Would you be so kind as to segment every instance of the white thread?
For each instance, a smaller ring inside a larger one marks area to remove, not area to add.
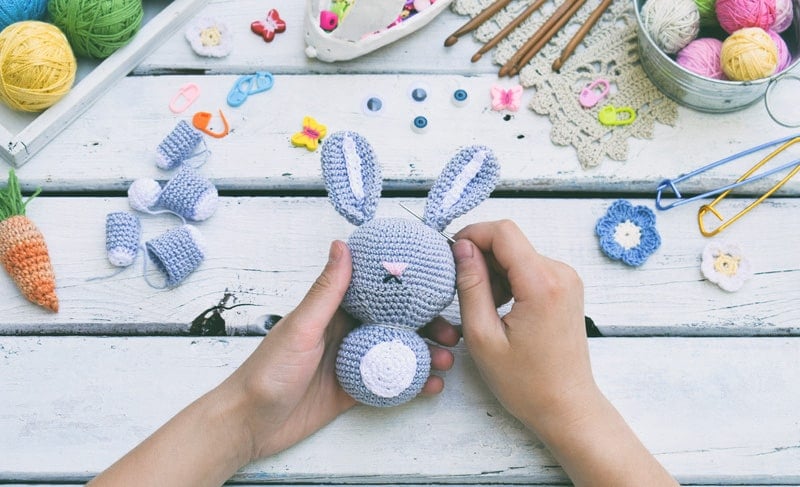
[[[361,172],[362,166],[362,161],[358,153],[354,140],[350,136],[344,135],[342,143],[342,147],[351,190],[354,196],[359,202],[364,199],[364,195],[363,181]]]
[[[365,386],[373,393],[379,397],[388,398],[396,397],[411,385],[416,374],[417,362],[414,351],[400,340],[380,343],[370,349],[360,361],[360,373]]]
[[[459,201],[466,187],[478,173],[486,160],[487,156],[487,152],[483,150],[475,153],[470,161],[463,167],[461,171],[454,179],[451,187],[444,196],[442,203],[442,208],[446,211],[448,210]]]

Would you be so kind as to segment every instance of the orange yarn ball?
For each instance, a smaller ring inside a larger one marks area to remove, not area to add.
[[[54,25],[38,21],[22,21],[10,25],[0,32],[0,99],[14,110],[33,112],[41,111],[51,106],[68,93],[74,83],[77,67],[77,62],[65,35]]]

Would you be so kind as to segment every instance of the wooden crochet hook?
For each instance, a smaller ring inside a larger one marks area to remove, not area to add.
[[[585,2],[585,0],[576,0],[572,2],[568,1],[561,5],[548,20],[506,63],[499,72],[499,76],[513,76],[535,56],[544,45],[548,43],[561,27],[566,24],[569,20]]]
[[[451,46],[457,42],[459,37],[470,32],[475,29],[504,7],[509,4],[511,0],[497,0],[492,4],[490,5],[469,21],[450,35],[444,42],[444,46],[447,47]]]
[[[554,62],[552,66],[552,70],[558,72],[564,63],[574,52],[577,47],[582,41],[590,30],[597,22],[613,1],[611,0],[603,0],[590,15],[586,22],[582,25],[562,51],[561,55]]]
[[[471,62],[476,62],[487,52],[495,46],[508,35],[508,33],[517,27],[535,11],[543,5],[548,0],[537,0],[529,6],[518,16],[507,25],[500,31],[489,41],[476,52],[471,58]]]

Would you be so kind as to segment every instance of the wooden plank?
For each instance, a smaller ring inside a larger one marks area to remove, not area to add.
[[[8,279],[0,280],[0,331],[9,334],[140,334],[184,334],[192,319],[217,303],[227,291],[234,296],[229,304],[252,304],[225,315],[235,325],[252,324],[265,313],[285,314],[300,300],[325,263],[330,240],[347,238],[353,227],[333,211],[326,198],[223,198],[215,216],[197,226],[207,243],[207,257],[199,269],[173,290],[153,290],[142,277],[141,258],[134,266],[111,278],[92,280],[115,272],[105,256],[105,214],[127,209],[126,198],[37,197],[28,207],[28,214],[42,230],[47,240],[56,273],[61,310],[57,315],[28,303]],[[800,233],[799,202],[793,199],[771,199],[725,231],[720,237],[741,244],[754,264],[755,276],[737,293],[726,293],[703,278],[699,269],[701,253],[708,240],[700,236],[696,226],[694,208],[686,206],[657,214],[657,225],[663,241],[661,248],[639,269],[607,259],[600,250],[593,227],[613,200],[604,199],[528,199],[492,198],[449,226],[454,231],[471,222],[508,218],[516,221],[540,252],[572,264],[584,278],[587,312],[603,333],[611,335],[783,335],[800,333],[800,308],[795,303],[800,284],[800,262],[791,245]],[[142,215],[143,240],[149,240],[178,224],[177,217]],[[409,217],[397,203],[422,211],[424,200],[384,198],[379,206],[378,216]],[[732,200],[719,208],[730,215],[748,203],[744,200]],[[455,321],[459,318],[454,305],[444,314]],[[150,265],[151,279],[160,279]],[[638,204],[652,205],[652,201],[634,200]]]
[[[4,396],[0,408],[0,481],[23,482],[83,481],[103,469],[178,410],[231,373],[258,343],[258,338],[201,339],[187,338],[1,337],[0,366]],[[800,363],[800,338],[599,338],[590,341],[593,366],[600,386],[652,452],[684,484],[798,484],[800,455],[795,407],[800,399],[800,384],[793,378]],[[446,374],[446,392],[392,409],[355,408],[307,440],[278,456],[246,466],[235,478],[241,482],[376,483],[563,483],[563,474],[539,442],[506,413],[486,389],[463,347],[455,347],[456,366]]]
[[[310,114],[332,131],[357,130],[371,140],[382,166],[387,190],[426,190],[458,148],[468,144],[486,144],[496,152],[502,167],[499,190],[512,191],[654,194],[658,183],[763,142],[797,132],[776,126],[759,105],[728,115],[703,114],[682,109],[678,127],[656,126],[654,140],[631,140],[628,162],[607,161],[592,170],[582,170],[572,147],[558,147],[549,142],[550,121],[526,109],[511,115],[490,110],[489,88],[498,81],[494,75],[467,77],[452,75],[297,75],[277,77],[271,91],[252,96],[238,109],[228,108],[225,99],[237,76],[169,76],[125,78],[118,83],[19,173],[26,190],[40,185],[49,191],[125,191],[137,177],[168,178],[168,174],[155,167],[155,149],[181,119],[189,121],[196,111],[210,111],[218,124],[217,109],[223,109],[233,132],[224,139],[205,138],[211,154],[203,169],[223,190],[252,191],[293,191],[322,190],[318,154],[290,145],[290,135],[300,130],[303,117]],[[702,192],[733,182],[756,161],[754,157],[724,166],[679,186],[684,193]],[[188,113],[174,115],[167,108],[170,99],[186,81],[196,82],[203,93]],[[382,97],[386,109],[378,116],[367,116],[361,109],[368,94]],[[431,101],[423,104],[411,101],[408,88],[420,84],[428,85]],[[456,88],[466,88],[472,100],[466,107],[456,107],[448,100]],[[736,194],[762,194],[779,176],[743,187]],[[426,134],[416,134],[409,128],[414,117],[421,114],[429,118],[430,128]],[[779,194],[800,195],[800,178],[793,178]],[[766,167],[800,157],[800,144]],[[135,111],[128,100],[135,100]]]

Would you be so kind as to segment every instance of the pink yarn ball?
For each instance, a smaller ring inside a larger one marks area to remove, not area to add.
[[[791,62],[791,54],[786,43],[779,34],[772,30],[767,30],[767,32],[776,44],[778,53],[778,65],[775,72],[775,74],[785,69]]]
[[[776,0],[717,0],[715,8],[720,26],[730,34],[745,27],[758,27],[766,30],[771,28],[775,22],[776,18]]]
[[[676,61],[679,65],[692,72],[711,79],[727,79],[721,65],[721,57],[722,41],[714,38],[698,38],[687,45],[677,53]]]
[[[793,9],[792,0],[775,0],[776,7],[775,11],[776,19],[772,27],[773,30],[779,33],[784,31],[791,26],[793,19]]]

